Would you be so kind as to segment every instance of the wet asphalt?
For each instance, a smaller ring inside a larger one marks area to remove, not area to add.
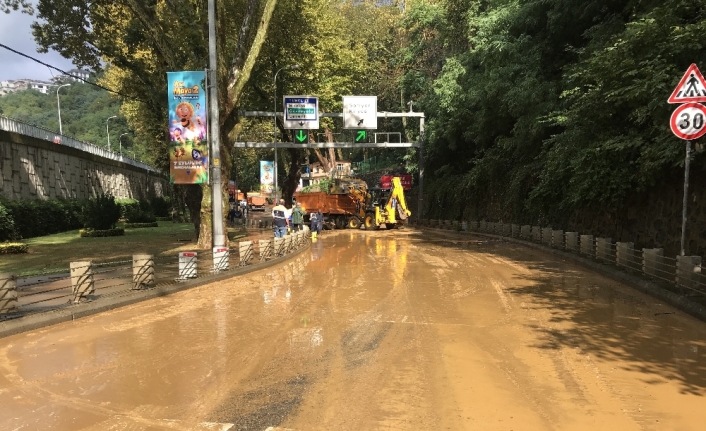
[[[307,252],[280,266],[108,312],[0,340],[0,430],[418,430],[701,430],[706,420],[706,325],[656,300],[575,265],[522,246],[483,239],[403,230],[370,232],[341,231],[324,235]]]

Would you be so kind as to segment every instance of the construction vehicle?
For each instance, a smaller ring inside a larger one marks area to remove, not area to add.
[[[372,204],[366,208],[366,213],[362,225],[364,229],[374,229],[385,228],[389,229],[401,227],[411,214],[407,206],[403,188],[400,178],[396,176],[392,178],[390,189],[375,188],[371,189],[369,195],[369,202]]]
[[[349,228],[356,229],[360,227],[368,209],[369,196],[366,183],[360,179],[348,178],[335,178],[331,183],[328,191],[323,191],[307,193],[296,193],[294,198],[308,214],[320,211],[324,216],[324,226],[329,229],[340,229]],[[308,221],[308,215],[304,221]]]
[[[248,207],[250,211],[265,211],[266,197],[262,196],[255,192],[248,192],[247,203],[248,203]]]

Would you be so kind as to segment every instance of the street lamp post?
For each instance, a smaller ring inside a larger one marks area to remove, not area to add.
[[[122,137],[126,135],[128,135],[128,133],[124,133],[119,136],[119,152],[122,157]]]
[[[274,183],[275,188],[274,193],[274,204],[277,205],[278,203],[278,170],[277,143],[276,132],[277,128],[276,123],[276,114],[277,86],[277,77],[280,71],[287,69],[298,69],[299,65],[297,64],[282,67],[275,73],[273,81],[274,83],[274,100],[273,133],[273,142],[275,155],[274,166]]]
[[[117,116],[111,116],[106,120],[106,124],[107,140],[108,144],[107,147],[110,152],[110,142],[109,125],[108,127],[109,121],[110,119],[117,118]]]
[[[60,135],[63,135],[62,123],[61,118],[60,101],[59,94],[59,90],[64,87],[72,85],[69,83],[61,85],[57,88],[56,95],[57,93],[57,103],[58,111]]]

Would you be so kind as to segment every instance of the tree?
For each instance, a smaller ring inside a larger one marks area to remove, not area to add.
[[[204,69],[208,63],[207,10],[203,1],[197,0],[138,1],[134,0],[101,1],[91,2],[85,0],[39,0],[37,5],[38,17],[46,21],[33,23],[33,33],[41,50],[54,49],[80,66],[100,70],[104,61],[108,65],[104,83],[128,96],[123,106],[123,112],[140,139],[153,143],[154,164],[166,168],[167,127],[166,72],[172,70],[193,70]],[[238,103],[264,41],[277,0],[218,0],[218,38],[219,47],[218,87],[220,106],[223,178],[229,178],[228,137],[238,120],[237,109]],[[188,186],[187,191],[200,246],[207,247],[212,241],[210,187],[202,186],[199,190]],[[200,208],[192,202],[200,196],[202,200]],[[222,193],[227,194],[227,180]]]

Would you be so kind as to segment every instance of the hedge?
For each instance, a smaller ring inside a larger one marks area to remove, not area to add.
[[[98,237],[104,237],[121,236],[125,234],[125,230],[122,228],[116,228],[114,229],[101,230],[89,229],[81,229],[79,232],[81,237],[93,238]]]
[[[33,200],[3,201],[2,206],[6,208],[7,213],[14,223],[15,236],[19,238],[29,238],[67,231],[82,227],[81,216],[83,202],[76,199],[68,199],[66,200]],[[0,238],[1,240],[13,238]]]
[[[5,241],[10,240],[15,238],[16,234],[15,226],[14,221],[11,216],[0,201],[0,241]]]
[[[23,243],[0,243],[0,254],[13,254],[28,253],[28,245]]]
[[[145,228],[158,227],[158,223],[156,222],[152,222],[148,223],[125,223],[124,227],[127,228]]]
[[[158,222],[160,221],[164,222],[168,221],[172,221],[174,219],[171,217],[159,217],[159,216],[155,218]]]

